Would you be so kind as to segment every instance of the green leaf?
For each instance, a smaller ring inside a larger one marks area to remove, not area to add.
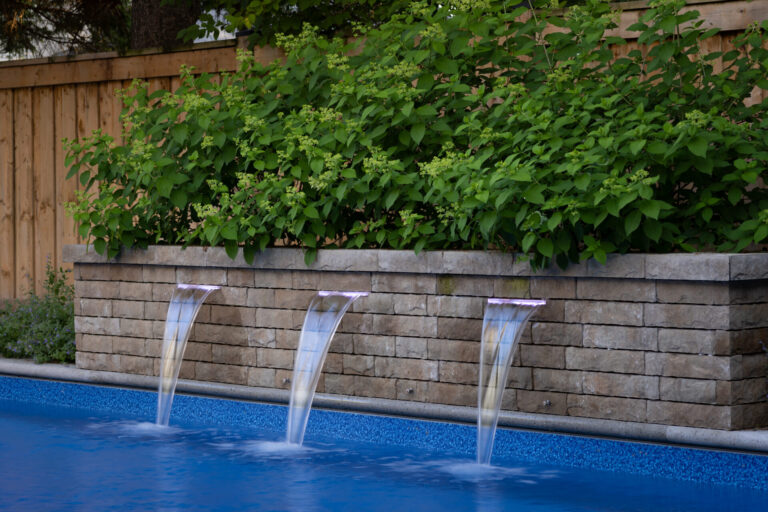
[[[223,225],[220,233],[222,238],[226,240],[232,241],[236,241],[238,237],[238,227],[236,221],[230,221]]]
[[[703,158],[706,156],[708,144],[701,136],[696,136],[687,143],[687,148],[695,155]]]
[[[322,171],[324,164],[324,160],[322,159],[314,159],[310,161],[310,167],[312,171],[316,173],[320,173]]]
[[[651,200],[645,200],[640,203],[639,207],[641,212],[647,217],[654,219],[658,219],[660,211],[660,205],[658,202]]]
[[[560,224],[562,220],[562,216],[561,212],[558,211],[553,214],[550,218],[547,223],[547,227],[550,231],[554,231]]]
[[[420,143],[424,136],[426,128],[424,123],[417,123],[412,126],[410,130],[410,135],[412,139],[417,145]]]
[[[661,223],[656,220],[652,219],[647,219],[643,224],[643,230],[646,235],[652,240],[657,243],[660,238],[662,231],[662,227]]]
[[[320,217],[318,210],[314,207],[314,206],[310,205],[306,207],[305,207],[303,211],[305,216],[311,219],[319,219]]]
[[[522,252],[528,252],[531,247],[536,240],[537,237],[535,233],[529,231],[524,237],[521,246]]]
[[[237,242],[233,241],[226,241],[225,244],[225,251],[229,258],[233,260],[237,257],[239,247],[238,246]]]
[[[624,226],[626,235],[629,235],[635,231],[639,227],[641,219],[641,212],[638,210],[634,210],[625,218],[625,222]]]
[[[743,196],[743,191],[739,188],[733,187],[728,190],[728,200],[732,205],[736,205],[740,201]]]
[[[762,224],[756,229],[753,239],[754,243],[761,243],[768,235],[768,225]]]
[[[180,209],[184,209],[187,205],[188,198],[186,192],[180,189],[176,189],[171,192],[170,197],[171,203],[175,206]]]
[[[555,249],[551,240],[547,238],[541,238],[537,244],[537,248],[538,252],[549,258],[551,258]]]
[[[485,211],[481,216],[479,222],[479,226],[482,234],[487,236],[490,232],[495,222],[498,214],[494,211]]]
[[[442,57],[435,62],[435,68],[442,73],[446,75],[453,75],[458,73],[458,65],[456,61],[450,58]]]
[[[630,150],[633,155],[637,155],[644,146],[645,146],[646,142],[645,140],[638,140],[631,142],[629,146]]]
[[[173,187],[173,181],[167,177],[164,176],[159,178],[156,182],[156,187],[159,194],[163,197],[170,198],[171,191]]]
[[[104,254],[107,245],[106,241],[102,238],[98,238],[94,240],[93,244],[95,251],[99,254]]]

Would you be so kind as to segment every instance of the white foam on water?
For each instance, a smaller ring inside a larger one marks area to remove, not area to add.
[[[520,477],[535,478],[536,476],[529,473],[526,468],[518,467],[507,467],[495,466],[473,462],[449,462],[437,466],[438,469],[449,474],[455,478],[466,481],[475,482],[491,481],[511,479],[522,483]],[[528,482],[537,483],[534,481],[528,480]]]
[[[99,423],[89,425],[88,428],[103,432],[112,433],[120,437],[148,437],[155,438],[172,436],[182,432],[181,428],[159,425],[153,422],[123,421]]]
[[[240,448],[249,453],[255,455],[278,456],[293,456],[299,454],[305,454],[314,450],[301,445],[284,441],[247,441]]]

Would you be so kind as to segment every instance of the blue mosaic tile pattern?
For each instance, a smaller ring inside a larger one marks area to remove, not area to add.
[[[588,437],[503,429],[497,432],[493,460],[514,459],[557,465],[672,478],[702,483],[737,485],[768,491],[768,456],[601,439]],[[459,456],[474,457],[476,431],[474,426],[383,416],[313,409],[309,419],[306,438],[340,439],[443,451]],[[141,421],[154,421],[157,395],[153,392],[0,376],[0,400],[83,409],[93,416],[103,412]],[[175,398],[170,423],[249,428],[279,432],[284,431],[287,412],[284,406],[180,395]]]

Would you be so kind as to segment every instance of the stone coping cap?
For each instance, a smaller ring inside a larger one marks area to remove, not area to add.
[[[555,266],[533,272],[528,262],[519,262],[519,255],[494,251],[424,251],[418,254],[408,250],[352,249],[320,249],[315,262],[309,266],[305,265],[303,249],[296,248],[268,248],[256,254],[252,265],[245,262],[241,251],[235,260],[230,259],[222,247],[151,246],[146,249],[127,249],[111,260],[96,253],[90,245],[64,245],[64,261],[74,263],[111,263],[201,267],[370,272],[471,275],[514,277],[582,277],[647,279],[697,281],[734,281],[768,279],[768,253],[727,254],[721,253],[626,254],[609,256],[605,266],[594,260],[573,264],[564,270]]]

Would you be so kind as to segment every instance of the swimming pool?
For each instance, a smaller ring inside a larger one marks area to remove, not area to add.
[[[169,429],[154,428],[156,394],[150,392],[0,376],[0,510],[159,510],[237,510],[292,511],[354,510],[569,511],[686,511],[764,510],[768,497],[768,457],[763,456],[502,429],[498,432],[491,469],[474,465],[475,431],[473,426],[315,409],[310,416],[304,448],[290,450],[283,443],[287,408],[283,406],[181,395],[176,398]]]

